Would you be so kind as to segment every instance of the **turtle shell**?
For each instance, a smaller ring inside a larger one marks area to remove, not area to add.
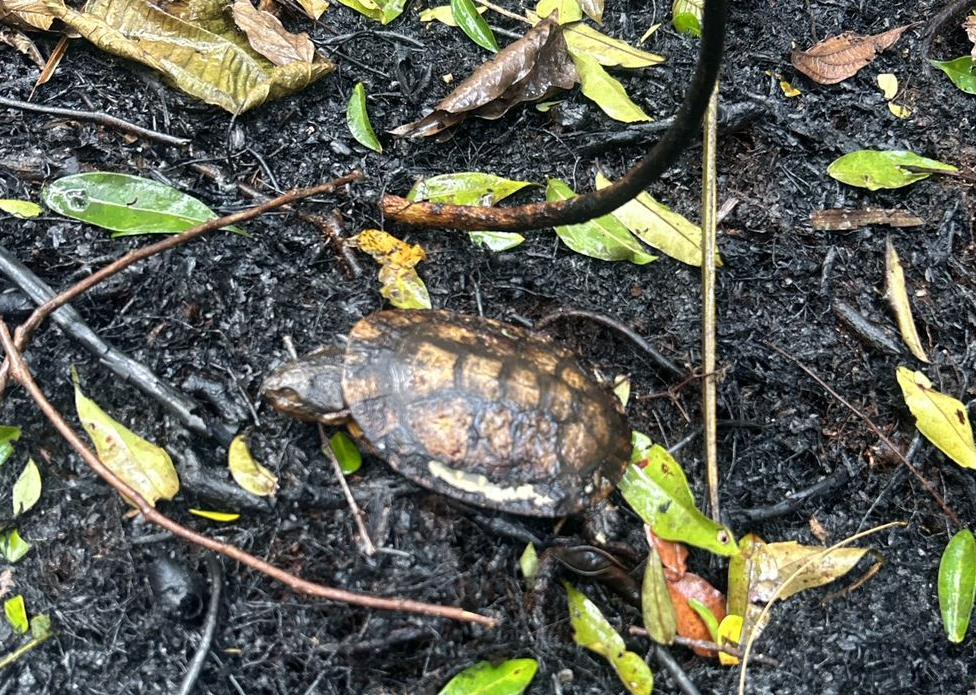
[[[591,376],[571,352],[525,330],[499,322],[445,311],[382,311],[363,318],[350,332],[342,372],[343,396],[351,416],[374,449],[398,472],[432,490],[478,505],[526,515],[555,516],[573,513],[608,494],[621,477],[631,454],[631,430],[611,389]]]

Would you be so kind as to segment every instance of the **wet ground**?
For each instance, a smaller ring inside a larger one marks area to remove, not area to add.
[[[719,203],[730,209],[720,228],[719,317],[721,498],[736,532],[815,544],[810,525],[815,518],[834,542],[878,523],[908,523],[866,540],[886,561],[877,575],[857,590],[823,604],[827,589],[808,591],[779,606],[757,649],[779,665],[754,665],[749,674],[750,693],[967,693],[976,689],[976,649],[946,642],[939,617],[935,583],[939,557],[952,529],[941,508],[856,416],[774,349],[775,345],[810,367],[907,451],[915,430],[894,378],[898,364],[923,369],[937,388],[970,403],[976,395],[976,279],[972,188],[958,179],[931,179],[897,191],[871,193],[839,184],[824,173],[831,160],[854,149],[907,149],[973,170],[973,99],[923,69],[918,27],[847,83],[817,87],[789,66],[789,50],[847,30],[868,34],[929,19],[941,6],[933,3],[791,3],[741,4],[733,10],[721,98],[729,114],[719,139]],[[526,533],[551,540],[553,523],[475,511],[416,487],[373,458],[349,481],[377,544],[395,550],[367,560],[358,549],[354,524],[319,448],[315,428],[275,415],[256,398],[262,377],[285,357],[285,336],[302,352],[344,333],[362,316],[382,307],[371,259],[357,254],[358,274],[309,223],[282,211],[246,225],[251,237],[220,233],[141,263],[72,304],[101,337],[203,402],[208,417],[250,432],[253,450],[280,476],[281,490],[272,504],[245,504],[241,520],[225,527],[188,515],[187,508],[223,506],[200,485],[161,506],[165,514],[307,578],[354,590],[462,606],[500,619],[497,629],[307,599],[246,568],[224,560],[225,585],[214,650],[203,666],[196,693],[435,693],[457,670],[481,660],[532,656],[541,663],[529,694],[623,692],[607,663],[573,644],[561,591],[542,597],[541,624],[534,619],[517,565]],[[364,81],[377,131],[413,120],[448,92],[442,74],[465,75],[486,56],[454,29],[419,24],[414,2],[387,33],[344,7],[331,7],[316,27],[295,19],[337,63],[339,69],[302,93],[232,119],[159,83],[153,75],[75,41],[55,77],[34,98],[39,104],[103,112],[194,140],[191,149],[171,148],[70,118],[0,108],[0,197],[37,199],[41,184],[78,170],[124,171],[167,181],[226,213],[251,205],[237,183],[270,193],[363,169],[362,181],[303,210],[340,213],[344,235],[383,225],[375,201],[383,190],[402,194],[421,176],[473,169],[537,182],[558,175],[578,190],[590,188],[594,161],[617,175],[640,156],[642,147],[606,145],[623,129],[574,92],[551,114],[518,107],[500,121],[467,123],[446,143],[384,140],[385,153],[372,154],[354,142],[345,126],[345,102],[356,82]],[[162,557],[206,577],[202,552],[127,516],[125,506],[58,437],[21,390],[9,388],[0,419],[25,427],[15,465],[29,452],[43,471],[44,496],[18,527],[33,548],[12,570],[30,611],[50,613],[59,635],[0,674],[0,693],[173,693],[199,640],[200,622],[154,599],[149,581]],[[518,322],[531,322],[560,307],[579,306],[618,317],[678,364],[692,368],[700,361],[698,272],[666,258],[642,267],[591,260],[568,251],[550,231],[529,233],[526,244],[500,255],[475,247],[460,233],[389,228],[428,252],[419,269],[436,306]],[[118,380],[61,330],[47,326],[34,340],[26,357],[57,408],[72,413],[69,365],[77,365],[87,392],[130,427],[175,451],[184,470],[194,454],[208,479],[222,481],[224,449],[217,440],[190,434],[153,401]],[[630,373],[634,396],[628,409],[633,425],[669,447],[693,435],[678,455],[702,499],[698,388],[687,384],[672,398],[645,398],[677,385],[628,342],[588,321],[559,322],[551,332],[606,373]],[[26,222],[0,218],[1,244],[54,288],[63,288],[147,239],[112,240],[103,231],[52,215]],[[928,365],[864,339],[842,316],[845,308],[898,338],[884,294],[884,247],[888,236],[901,256]],[[694,43],[664,26],[646,46],[669,57],[666,65],[623,78],[632,97],[659,120],[674,112],[694,60]],[[976,514],[974,479],[924,443],[911,459],[966,525]],[[834,207],[907,209],[925,220],[923,227],[894,230],[876,226],[845,232],[812,231],[810,211]],[[700,147],[694,147],[651,191],[671,207],[696,218]],[[608,1],[605,31],[633,41],[670,10],[661,3]],[[702,693],[730,693],[739,674],[677,647],[672,651]],[[4,97],[26,99],[36,69],[6,46],[0,52]],[[618,627],[639,624],[639,614],[592,582],[577,580]],[[750,522],[741,511],[766,508],[827,478],[838,483],[780,515]],[[912,118],[895,119],[874,82],[879,71],[898,74]],[[613,528],[618,539],[642,548],[640,523],[623,508]],[[696,552],[692,566],[724,588],[725,564]],[[960,31],[934,44],[936,58],[968,52]],[[26,316],[16,297],[4,295],[3,318],[14,323]],[[674,680],[652,659],[658,692],[677,692]],[[780,73],[803,92],[788,100],[771,74]],[[492,25],[520,32],[515,22],[494,15]],[[18,641],[2,626],[0,635],[5,653]],[[627,638],[643,654],[648,644]]]

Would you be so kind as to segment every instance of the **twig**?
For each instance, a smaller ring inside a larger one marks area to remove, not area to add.
[[[372,542],[362,518],[362,512],[355,500],[348,485],[343,472],[324,428],[320,422],[318,429],[322,451],[329,458],[342,490],[357,527],[363,551],[366,555],[372,557],[378,551]]]
[[[744,652],[733,644],[725,643],[720,644],[709,640],[691,638],[675,634],[674,643],[683,646],[694,649],[700,649],[715,652],[722,652],[737,658],[742,658]],[[757,661],[773,666],[779,666],[778,660],[762,655],[757,655],[752,658]],[[630,634],[638,636],[649,637],[649,634],[646,629],[638,626],[631,626],[629,629]]]
[[[787,353],[776,345],[763,341],[766,345],[782,356],[796,365],[821,386],[826,392],[860,418],[872,431],[912,473],[921,484],[943,510],[946,515],[957,528],[962,528],[961,521],[930,482],[923,477],[921,473],[875,423],[862,412],[845,399],[798,359]]]
[[[174,136],[145,128],[102,112],[83,111],[42,105],[4,97],[0,97],[0,106],[34,112],[41,113],[92,122],[146,139],[177,147],[185,147],[191,144],[191,139]]]
[[[527,23],[531,23],[526,17],[510,11],[487,0],[476,0],[476,3],[508,18]]]
[[[675,681],[678,687],[684,695],[701,695],[700,691],[691,680],[687,673],[680,665],[670,652],[662,645],[656,643],[653,647],[655,656],[658,661],[669,673]]]
[[[213,553],[207,553],[206,560],[210,582],[210,602],[204,621],[204,628],[199,645],[189,665],[176,695],[190,695],[199,677],[206,659],[210,652],[216,631],[218,617],[221,600],[223,581],[223,572],[220,563]]]
[[[478,623],[491,627],[496,624],[495,619],[455,607],[432,604],[405,599],[379,597],[322,585],[301,579],[234,546],[220,542],[196,532],[172,520],[157,510],[138,492],[102,463],[68,424],[40,389],[23,360],[5,322],[0,319],[0,343],[4,349],[11,376],[26,389],[40,409],[71,447],[78,453],[91,469],[131,502],[147,520],[190,542],[224,555],[279,581],[296,592],[340,602],[377,609],[401,611]]]
[[[715,292],[715,256],[717,248],[717,185],[716,164],[719,84],[716,80],[704,119],[702,175],[702,256],[701,275],[702,297],[702,392],[703,448],[706,471],[706,484],[711,518],[718,523],[721,517],[719,492],[720,484],[717,437],[717,382],[716,365],[717,341],[716,330],[717,312]]]

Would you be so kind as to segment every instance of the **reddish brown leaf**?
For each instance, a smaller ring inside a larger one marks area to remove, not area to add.
[[[234,22],[246,35],[251,46],[275,65],[281,66],[296,62],[312,63],[316,58],[314,46],[306,33],[296,34],[288,31],[276,17],[269,12],[254,7],[249,0],[235,0],[233,7]]]
[[[715,588],[703,578],[696,574],[688,572],[676,581],[669,581],[668,586],[676,612],[678,634],[684,637],[701,640],[713,640],[708,628],[697,612],[688,605],[688,599],[696,599],[706,605],[720,624],[726,613],[726,599],[723,593]],[[718,656],[715,651],[694,647],[695,652],[701,656],[710,657]]]
[[[675,581],[684,575],[687,570],[686,562],[689,552],[684,544],[677,542],[664,540],[660,538],[650,530],[649,526],[645,525],[645,534],[649,544],[652,543],[657,550],[668,581]]]
[[[876,35],[864,36],[848,32],[819,42],[805,51],[794,50],[791,55],[792,64],[811,79],[822,84],[835,84],[848,78],[873,61],[877,54],[885,50],[896,42],[909,25],[905,25]]]
[[[475,116],[487,119],[497,119],[518,103],[544,99],[559,91],[570,89],[579,80],[575,67],[568,54],[561,27],[550,18],[539,22],[521,38],[503,49],[491,60],[481,66],[465,80],[427,116],[415,122],[403,125],[389,132],[399,136],[423,137],[435,134],[459,122],[468,116]]]
[[[967,16],[963,24],[963,27],[966,32],[968,40],[973,43],[973,47],[971,51],[971,55],[975,61],[976,59],[976,15],[970,15]]]

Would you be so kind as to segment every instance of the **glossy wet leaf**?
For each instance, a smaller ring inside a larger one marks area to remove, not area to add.
[[[701,36],[703,8],[703,4],[702,0],[674,0],[672,7],[672,26],[680,33],[687,34],[697,38]]]
[[[102,463],[137,492],[153,507],[158,499],[172,499],[179,490],[179,480],[169,454],[163,449],[137,435],[120,423],[111,418],[99,405],[85,395],[80,388],[78,376],[72,367],[77,416],[88,434]]]
[[[56,180],[42,189],[41,196],[46,206],[59,214],[113,231],[112,237],[151,233],[179,233],[218,216],[213,211],[197,199],[170,186],[137,176],[108,172],[88,172],[64,177]]]
[[[916,420],[916,425],[921,433],[948,457],[964,468],[976,468],[976,446],[966,406],[956,398],[936,391],[926,376],[920,372],[911,370],[905,367],[899,367],[897,371],[897,380],[901,388],[905,401]]]
[[[351,438],[343,432],[338,431],[329,438],[330,447],[338,462],[341,471],[346,475],[350,475],[358,471],[362,464],[362,454]]]
[[[9,458],[14,450],[13,443],[19,439],[21,434],[21,428],[17,426],[4,425],[0,425],[0,465],[3,465]]]
[[[274,494],[279,484],[276,476],[253,457],[249,449],[244,435],[237,435],[232,441],[228,449],[228,464],[232,477],[241,488],[258,496],[270,496]]]
[[[561,26],[550,20],[543,20],[534,26],[520,39],[505,47],[489,61],[481,66],[435,107],[433,112],[420,120],[401,126],[389,132],[397,136],[426,137],[442,131],[471,116],[492,119],[499,118],[515,105],[525,102],[541,101],[559,92],[572,88],[578,81],[576,70],[568,54]]]
[[[6,213],[15,217],[26,219],[39,216],[43,210],[39,205],[30,201],[11,199],[0,199],[0,212]]]
[[[637,104],[630,99],[621,83],[610,75],[596,59],[589,55],[571,48],[570,52],[578,74],[583,95],[593,101],[608,117],[621,122],[628,123],[652,120]]]
[[[237,520],[241,517],[239,513],[227,512],[222,512],[210,510],[205,510],[190,508],[188,510],[191,514],[214,521],[222,523],[229,523]]]
[[[827,85],[837,83],[849,78],[874,60],[877,54],[884,51],[896,42],[909,25],[904,25],[879,34],[866,36],[848,32],[837,36],[828,38],[805,50],[794,50],[791,54],[791,63],[799,70],[816,82]]]
[[[701,228],[656,200],[646,192],[642,192],[612,213],[631,232],[643,242],[669,256],[689,265],[700,267],[702,258],[701,244],[702,240]],[[598,190],[609,186],[611,182],[598,171],[596,177],[596,186]],[[721,266],[721,258],[716,254],[716,265]]]
[[[899,188],[924,179],[931,175],[927,172],[915,172],[902,168],[907,166],[922,167],[939,171],[954,172],[958,170],[955,166],[917,155],[909,151],[889,150],[891,151],[861,150],[846,154],[833,161],[826,171],[832,178],[847,184],[872,190]]]
[[[612,215],[605,215],[583,223],[556,227],[556,233],[567,246],[578,253],[603,260],[612,261],[620,261],[625,260],[640,265],[653,261],[656,257],[646,252],[637,239]],[[547,201],[564,200],[575,196],[575,192],[564,182],[558,179],[550,179],[547,184],[546,197]]]
[[[378,278],[381,285],[380,294],[384,297],[395,307],[403,309],[431,309],[430,298],[425,285],[413,267],[426,257],[422,247],[405,243],[382,230],[368,229],[349,239],[350,244],[359,248],[373,257],[380,266]]]
[[[25,556],[31,547],[29,543],[22,539],[17,529],[10,529],[0,535],[0,555],[10,563],[16,563]]]
[[[648,666],[640,656],[627,650],[625,642],[604,617],[598,608],[584,595],[566,582],[563,582],[568,598],[570,619],[574,632],[574,642],[599,654],[608,660],[616,671],[624,686],[635,695],[649,695],[653,690],[653,676]]]
[[[553,12],[557,12],[557,21],[561,24],[565,24],[575,22],[582,19],[582,9],[577,0],[540,0],[535,7],[535,13],[540,17],[549,17]]]
[[[338,0],[339,3],[383,24],[388,24],[401,15],[405,7],[407,0]]]
[[[499,47],[492,31],[488,24],[477,10],[473,0],[450,0],[451,13],[456,23],[469,38],[480,46],[494,53],[498,53]]]
[[[650,545],[641,588],[641,606],[644,626],[650,638],[661,644],[669,645],[673,644],[677,629],[677,618],[660,556],[655,547]]]
[[[971,56],[963,56],[953,60],[946,61],[928,60],[933,66],[943,71],[957,88],[966,93],[976,95],[976,60]]]
[[[450,5],[442,5],[431,8],[425,9],[421,11],[419,17],[422,22],[438,21],[448,26],[457,27],[458,23],[455,19]],[[479,14],[484,14],[488,9],[483,6],[477,6],[477,10]]]
[[[489,662],[481,662],[463,670],[455,676],[439,691],[438,695],[520,695],[528,686],[536,674],[538,663],[535,659],[510,659],[496,665]]]
[[[729,529],[704,516],[697,508],[686,478],[679,465],[662,446],[654,445],[649,451],[644,468],[631,462],[617,487],[640,518],[650,526],[654,533],[662,538],[681,542],[708,550],[719,555],[730,556],[738,552],[734,537]]]
[[[27,616],[25,604],[23,596],[19,594],[4,601],[4,612],[8,622],[16,633],[21,634],[25,634],[30,628],[30,624]]]
[[[236,25],[223,3],[216,0],[191,0],[187,2],[158,4],[145,0],[90,0],[82,12],[60,5],[52,13],[102,50],[139,62],[163,74],[182,91],[237,115],[264,102],[296,92],[334,69],[331,62],[315,53],[312,61],[297,60],[278,66],[251,46],[246,35]]]
[[[296,34],[285,29],[280,20],[271,13],[256,7],[248,0],[234,0],[232,11],[234,21],[238,28],[245,33],[250,46],[276,66],[282,66],[297,62],[310,64],[315,60],[316,54],[315,47],[306,33]]]
[[[638,68],[654,66],[664,62],[664,56],[641,50],[621,40],[606,35],[584,23],[577,23],[563,27],[565,40],[569,50],[589,56],[605,67]]]
[[[346,112],[347,125],[354,138],[361,144],[370,149],[377,152],[382,152],[382,147],[373,129],[367,112],[365,87],[361,81],[355,87],[347,103]]]
[[[968,629],[976,593],[976,539],[968,529],[963,529],[954,535],[944,550],[940,563],[938,578],[938,593],[940,609],[945,630],[949,641],[956,643],[962,642]]]
[[[33,459],[29,458],[27,463],[13,486],[12,494],[13,514],[16,516],[30,509],[40,498],[42,487],[40,472]]]
[[[894,313],[903,339],[914,356],[924,362],[929,362],[916,328],[906,287],[904,272],[896,251],[889,237],[886,241],[885,263],[886,295]]]

